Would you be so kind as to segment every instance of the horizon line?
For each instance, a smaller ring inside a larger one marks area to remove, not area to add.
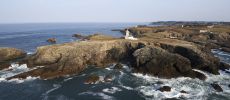
[[[0,24],[69,24],[84,23],[145,23],[160,22],[230,22],[230,21],[206,21],[194,20],[190,21],[192,20],[188,21],[190,20],[185,21],[187,20],[160,20],[158,21],[153,21],[143,22],[145,21],[141,22],[137,22],[139,21],[135,22],[134,21],[132,22],[92,22],[94,21],[90,22],[5,22],[1,23],[0,21]]]

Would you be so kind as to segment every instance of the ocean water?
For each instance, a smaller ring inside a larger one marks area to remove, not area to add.
[[[209,73],[196,70],[205,74],[208,78],[204,81],[184,77],[169,79],[162,79],[148,75],[144,75],[139,73],[132,73],[130,67],[124,64],[122,70],[117,70],[113,69],[114,65],[110,65],[106,68],[94,68],[89,66],[85,71],[78,75],[70,76],[48,80],[42,80],[37,77],[28,77],[23,80],[16,79],[10,80],[5,80],[5,78],[34,69],[29,69],[26,64],[20,65],[12,63],[10,68],[0,71],[0,100],[157,100],[173,98],[173,99],[192,100],[230,100],[230,89],[228,86],[230,83],[230,70],[220,71],[221,75],[213,75]],[[4,25],[0,25],[0,47],[6,46],[7,47],[15,47],[23,49],[28,52],[34,52],[37,46],[47,45],[46,40],[47,38],[54,37],[58,39],[58,43],[61,43],[75,41],[75,39],[71,37],[73,33],[92,34],[98,32],[117,37],[122,35],[118,32],[113,32],[112,29],[118,29],[137,25],[139,23],[124,24],[120,23],[112,24],[107,23],[101,24],[90,23],[86,24],[30,24]],[[230,64],[230,54],[219,50],[213,50],[212,52],[224,62]],[[100,76],[100,81],[95,84],[84,84],[85,79],[89,76],[94,74]],[[209,85],[214,82],[217,82],[223,88],[223,92],[218,93]],[[168,86],[172,87],[172,92],[161,92],[156,89],[162,86]],[[112,82],[103,82],[103,79],[108,75],[112,75]],[[181,90],[187,91],[188,94],[180,93]]]
[[[121,29],[126,28],[131,26],[135,26],[141,24],[147,24],[145,23],[45,23],[47,24],[41,23],[43,24],[0,24],[0,47],[14,47],[19,48],[25,50],[29,52],[34,52],[36,49],[36,47],[44,45],[48,45],[50,44],[45,41],[49,38],[55,38],[57,39],[57,43],[62,43],[74,41],[77,39],[73,37],[72,36],[72,35],[78,33],[84,35],[86,35],[98,33],[111,36],[118,37],[122,36],[120,32],[116,31],[112,31],[110,30],[117,29]]]

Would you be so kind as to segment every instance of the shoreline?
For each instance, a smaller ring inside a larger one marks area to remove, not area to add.
[[[146,26],[132,27],[126,28],[139,40],[129,40],[121,38],[116,38],[99,34],[84,36],[74,35],[80,40],[84,40],[60,44],[54,44],[38,47],[36,51],[32,54],[27,54],[26,58],[19,55],[19,58],[11,58],[14,60],[3,60],[3,62],[17,64],[22,67],[26,64],[26,69],[31,69],[2,79],[0,81],[27,80],[39,78],[39,80],[46,80],[60,78],[68,76],[75,76],[88,70],[87,66],[91,66],[92,68],[107,69],[110,71],[122,70],[124,66],[128,66],[132,70],[128,73],[138,77],[151,77],[158,78],[161,80],[185,79],[198,80],[202,82],[209,81],[207,84],[213,88],[213,92],[225,92],[225,85],[217,80],[217,82],[210,81],[210,76],[213,77],[220,77],[229,72],[230,65],[225,63],[214,55],[213,49],[224,50],[228,50],[229,46],[228,44],[230,37],[229,26],[218,25],[211,28],[207,26],[191,26],[187,27],[175,26]],[[107,76],[87,75],[85,83],[93,84],[95,83],[100,84],[104,82],[112,82],[114,77]],[[165,93],[161,91],[172,91],[169,93],[179,93],[178,95],[182,93],[186,94],[189,90],[183,89],[179,90],[175,89],[175,86],[165,84],[154,88],[157,94]],[[15,55],[10,48],[7,53],[0,52],[0,55],[8,54]],[[139,89],[142,92],[150,87],[147,86]],[[6,65],[5,70],[17,70],[13,68],[9,69]],[[111,69],[111,64],[119,66]],[[25,51],[17,51],[24,55]],[[123,66],[119,68],[120,62]],[[200,30],[209,30],[204,32]],[[224,47],[226,49],[219,49]],[[42,67],[36,67],[38,66],[44,66]],[[149,95],[144,93],[142,94]]]

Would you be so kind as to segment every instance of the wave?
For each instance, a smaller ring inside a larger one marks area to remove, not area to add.
[[[28,76],[28,77],[24,79],[14,78],[16,79],[7,80],[7,78],[9,78],[19,74],[23,73],[39,68],[43,67],[42,66],[34,67],[36,68],[31,68],[31,69],[27,67],[27,64],[21,64],[21,65],[16,63],[12,63],[10,67],[6,69],[0,71],[0,82],[9,82],[22,83],[27,81],[31,81],[40,78],[38,77],[34,77]]]
[[[110,87],[112,88],[106,88],[102,90],[103,92],[113,94],[117,92],[122,91],[120,88],[114,87]]]
[[[213,75],[209,73],[198,70],[194,70],[204,73],[207,77],[208,78],[204,81],[198,79],[194,79],[185,77],[174,78],[170,79],[163,79],[156,77],[151,76],[149,75],[145,75],[138,73],[133,73],[133,75],[140,79],[142,79],[142,85],[139,86],[134,89],[139,92],[147,98],[145,99],[154,99],[154,100],[170,98],[181,98],[194,100],[194,99],[198,100],[202,100],[207,99],[209,95],[214,94],[212,93],[217,94],[210,84],[217,82],[223,89],[223,93],[219,93],[220,95],[229,94],[230,92],[228,85],[229,85],[230,81],[230,75],[227,73],[223,71],[219,71],[220,73],[220,75]],[[158,90],[158,89],[163,86],[169,86],[172,88],[170,92],[162,92]],[[188,92],[186,93],[181,93],[182,90]],[[159,85],[159,80],[162,83],[160,84]]]
[[[80,93],[77,95],[88,95],[99,96],[101,98],[99,99],[108,100],[115,100],[115,98],[111,96],[105,94],[101,92],[89,92],[91,91],[87,92]]]

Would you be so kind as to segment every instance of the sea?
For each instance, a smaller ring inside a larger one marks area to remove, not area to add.
[[[13,62],[9,68],[0,71],[0,100],[163,100],[167,99],[174,100],[230,100],[230,70],[222,71],[220,69],[220,75],[213,75],[209,73],[198,70],[196,70],[206,75],[208,77],[205,81],[183,77],[168,79],[163,79],[149,75],[145,75],[138,73],[133,73],[131,67],[124,64],[122,70],[113,69],[115,64],[108,65],[106,68],[97,68],[89,66],[85,71],[77,75],[67,76],[64,77],[46,80],[41,79],[38,77],[28,77],[22,80],[18,79],[6,80],[6,78],[24,72],[31,70],[27,66],[26,64],[19,65]],[[53,45],[45,41],[49,38],[57,38],[57,44],[77,41],[79,40],[71,36],[74,34],[88,35],[98,33],[115,37],[119,37],[124,36],[118,31],[111,31],[115,29],[122,29],[139,25],[148,25],[148,23],[36,23],[28,23],[24,24],[0,24],[0,47],[12,47],[24,50],[29,54],[35,53],[38,46]],[[230,53],[224,52],[214,48],[211,52],[223,62],[230,64]],[[91,75],[96,75],[100,76],[100,81],[94,84],[84,84],[84,80]],[[211,87],[210,83],[218,83],[223,88],[223,92],[217,92]],[[158,89],[163,86],[169,86],[172,88],[170,92],[160,92]],[[112,75],[112,82],[103,82],[103,78],[109,75]],[[182,90],[186,91],[188,93],[181,93]]]

